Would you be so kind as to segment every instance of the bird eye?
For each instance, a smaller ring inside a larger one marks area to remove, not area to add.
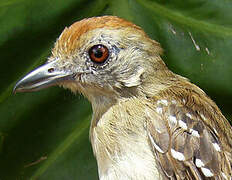
[[[90,48],[89,53],[90,58],[93,62],[98,63],[102,63],[106,61],[109,55],[109,51],[107,47],[103,45],[99,44],[98,45],[94,45],[94,46]]]

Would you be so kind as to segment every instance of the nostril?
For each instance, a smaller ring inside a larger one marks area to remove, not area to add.
[[[48,71],[50,73],[54,72],[54,68],[49,68]]]

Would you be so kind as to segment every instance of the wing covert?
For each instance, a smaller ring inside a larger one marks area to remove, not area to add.
[[[147,117],[146,129],[147,128],[148,137],[154,153],[158,160],[162,170],[167,178],[168,179],[231,179],[231,156],[230,154],[223,145],[222,139],[219,138],[216,128],[212,127],[205,123],[206,115],[189,107],[185,106],[184,102],[179,102],[176,100],[168,100],[165,99],[156,101],[155,106],[151,107],[149,105],[146,111]]]

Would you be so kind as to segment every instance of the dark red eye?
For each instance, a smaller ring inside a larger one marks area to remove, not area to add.
[[[108,56],[109,56],[109,52],[108,48],[103,45],[99,44],[98,45],[94,45],[94,46],[90,48],[89,53],[90,58],[93,62],[98,63],[102,63],[107,60]]]

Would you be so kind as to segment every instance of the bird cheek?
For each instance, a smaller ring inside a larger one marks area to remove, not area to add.
[[[133,70],[135,71],[131,74],[129,74],[128,73],[127,78],[122,79],[121,81],[124,85],[124,86],[128,87],[132,87],[139,86],[141,83],[141,77],[145,72],[145,71],[141,66],[140,68]]]

